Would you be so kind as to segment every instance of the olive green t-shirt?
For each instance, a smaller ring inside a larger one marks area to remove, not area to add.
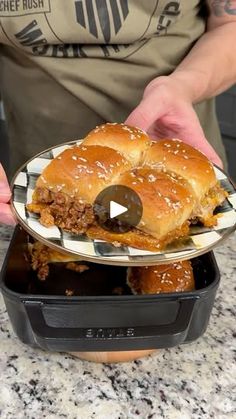
[[[107,121],[122,122],[142,98],[144,88],[154,77],[170,74],[186,55],[196,41],[205,32],[204,1],[198,0],[65,0],[0,0],[0,87],[5,107],[12,152],[12,160],[14,169],[27,158],[48,146],[83,136],[97,124]],[[208,140],[213,143],[219,154],[223,154],[213,101],[207,101],[197,106],[198,115]]]

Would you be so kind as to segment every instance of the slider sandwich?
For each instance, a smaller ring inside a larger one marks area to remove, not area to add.
[[[133,294],[157,294],[164,293],[185,292],[195,290],[195,284],[192,266],[190,261],[186,260],[187,261],[179,261],[167,264],[153,266],[133,267],[127,269],[126,276],[126,282]],[[68,254],[56,251],[37,241],[33,243],[28,243],[28,250],[30,262],[32,269],[37,272],[38,279],[42,280],[46,280],[49,274],[50,264],[61,263],[65,264],[65,268],[76,272],[80,274],[90,269],[89,266],[78,257]]]
[[[127,283],[133,294],[155,294],[168,293],[193,291],[195,288],[195,284],[192,266],[190,261],[186,260],[187,261],[180,261],[168,264],[154,266],[134,267],[128,269],[127,279]]]
[[[33,196],[32,203],[28,205],[28,211],[40,214],[40,222],[47,227],[56,225],[66,231],[77,234],[85,234],[92,239],[101,239],[119,245],[126,245],[150,251],[159,251],[172,241],[188,235],[190,224],[200,221],[204,226],[213,226],[218,222],[213,213],[215,208],[223,202],[227,194],[220,186],[216,178],[212,163],[202,153],[179,140],[161,140],[154,143],[142,130],[122,124],[111,124],[107,123],[91,131],[81,144],[70,147],[53,159],[38,178]],[[142,217],[138,225],[127,232],[118,234],[105,230],[98,224],[94,210],[94,202],[98,194],[107,187],[114,185],[122,185],[130,188],[138,194],[144,207]]]

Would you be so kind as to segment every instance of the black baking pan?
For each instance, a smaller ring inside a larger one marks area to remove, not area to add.
[[[219,271],[213,253],[211,252],[192,260],[196,287],[195,291],[191,292],[151,295],[131,295],[126,283],[126,268],[93,264],[89,264],[89,269],[81,274],[65,269],[65,265],[58,263],[51,266],[49,276],[46,281],[40,281],[25,257],[25,253],[27,245],[27,233],[17,226],[14,233],[1,273],[1,288],[8,314],[15,332],[21,341],[31,346],[54,351],[104,351],[135,350],[165,348],[193,341],[203,334],[207,327],[220,278]],[[66,289],[73,289],[74,295],[69,297],[65,295]]]

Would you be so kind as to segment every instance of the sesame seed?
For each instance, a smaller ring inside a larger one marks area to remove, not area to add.
[[[76,166],[77,168],[81,170],[82,169],[87,169],[87,166],[80,164]]]
[[[179,202],[176,202],[172,204],[173,208],[176,209],[183,207],[181,206],[183,205]]]
[[[103,170],[104,170],[105,174],[106,173],[108,172],[106,168],[102,162],[98,161],[96,161],[95,164]]]
[[[148,180],[150,183],[155,182],[157,178],[152,174],[149,174],[148,176]]]
[[[99,177],[97,178],[106,179],[107,179],[107,176],[103,173],[99,172],[97,176]]]
[[[45,176],[41,176],[41,181],[42,179],[43,183],[47,183],[47,182],[44,177]]]

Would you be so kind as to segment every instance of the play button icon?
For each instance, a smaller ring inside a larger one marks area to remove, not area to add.
[[[101,192],[100,192],[95,201],[93,207],[97,223],[104,229],[114,233],[124,233],[129,231],[138,225],[141,219],[143,210],[141,201],[137,193],[130,188],[122,185],[113,185],[106,188]]]
[[[128,208],[124,207],[124,206],[119,204],[119,203],[112,201],[110,201],[110,219],[114,218],[128,211]]]

